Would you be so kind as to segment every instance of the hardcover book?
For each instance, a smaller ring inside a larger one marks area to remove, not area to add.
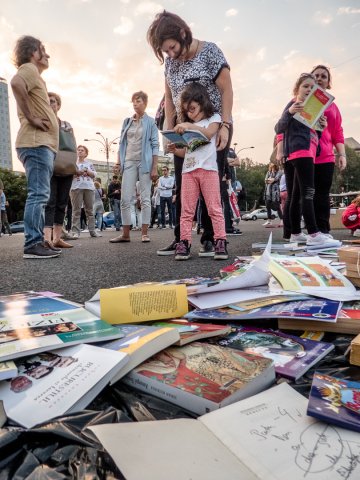
[[[170,142],[174,144],[178,148],[182,148],[187,147],[190,152],[194,151],[198,148],[209,143],[210,143],[209,139],[201,132],[197,130],[185,130],[183,134],[176,133],[172,130],[164,130],[166,131],[161,131],[162,135]]]
[[[90,427],[117,465],[127,480],[148,479],[151,471],[151,478],[158,480],[204,480],[324,480],[357,480],[360,475],[360,464],[358,460],[360,449],[360,439],[358,433],[322,423],[306,415],[307,399],[284,382],[266,391],[195,419],[181,419],[97,425]]]
[[[120,325],[116,327],[123,338],[100,344],[101,347],[122,352],[127,354],[129,358],[127,365],[122,369],[111,379],[110,384],[112,385],[134,368],[147,359],[162,350],[177,342],[181,338],[177,329],[157,326],[143,325]]]
[[[196,342],[180,347],[171,347],[150,358],[130,372],[123,380],[128,385],[168,401],[197,414],[201,414],[219,408],[256,393],[270,386],[275,381],[275,372],[272,360],[238,351],[233,349],[205,343]]]
[[[278,323],[278,328],[282,330],[320,330],[326,332],[330,332],[348,334],[358,334],[360,331],[360,319],[346,317],[342,315],[342,311],[341,310],[336,322],[331,322],[320,320],[297,319],[287,318],[279,318]]]
[[[296,380],[335,348],[333,344],[302,338],[275,330],[247,327],[234,327],[232,332],[223,339],[216,340],[219,345],[236,349],[249,353],[272,359],[274,363],[276,373],[284,377]]]
[[[333,377],[315,372],[313,379],[308,405],[307,414],[328,423],[334,424],[360,433],[360,383]]]
[[[58,416],[84,409],[106,385],[116,372],[129,360],[126,354],[112,351],[89,345],[78,345],[50,352],[42,353],[35,356],[16,361],[19,375],[10,380],[4,380],[0,382],[0,397],[3,401],[8,418],[27,428],[31,428],[38,424],[52,419]]]
[[[91,343],[115,339],[121,337],[122,333],[115,327],[101,320],[83,308],[74,307],[71,309],[61,311],[23,315],[17,314],[1,318],[0,321],[0,361],[18,358],[45,351],[86,342]]]

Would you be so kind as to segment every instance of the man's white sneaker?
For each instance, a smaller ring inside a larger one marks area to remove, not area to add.
[[[296,234],[291,234],[289,241],[290,242],[307,243],[308,237],[308,236],[301,232],[302,233]]]

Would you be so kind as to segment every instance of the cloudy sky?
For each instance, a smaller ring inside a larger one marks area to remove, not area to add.
[[[272,151],[273,127],[290,96],[293,84],[300,73],[308,71],[318,63],[330,65],[333,76],[333,94],[342,113],[345,136],[360,139],[360,0],[165,0],[161,2],[132,0],[0,0],[0,75],[9,81],[16,71],[10,59],[16,39],[23,34],[30,34],[41,39],[50,55],[50,68],[44,75],[49,90],[62,95],[63,104],[60,117],[73,124],[78,143],[82,143],[84,138],[95,138],[98,130],[111,140],[118,136],[123,119],[132,112],[130,100],[132,92],[142,89],[149,94],[148,114],[154,115],[164,89],[163,68],[155,57],[146,40],[146,32],[156,13],[165,9],[178,14],[191,26],[195,38],[217,43],[223,51],[230,65],[234,92],[233,118],[235,128],[233,142],[237,142],[237,149],[252,146],[256,148],[242,152],[257,162],[266,163]],[[18,124],[14,100],[10,91],[10,110],[13,142],[15,140]],[[88,144],[91,158],[102,160],[104,156],[99,143]],[[15,169],[21,169],[14,153],[13,161]]]

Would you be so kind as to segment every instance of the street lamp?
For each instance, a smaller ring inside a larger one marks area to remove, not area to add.
[[[234,143],[234,149],[236,153],[237,156],[239,152],[246,149],[252,149],[256,147],[252,146],[246,147],[241,148],[236,152],[237,143]]]
[[[84,139],[85,142],[91,141],[95,141],[100,143],[103,146],[106,157],[107,167],[107,184],[108,186],[110,182],[109,161],[109,154],[111,150],[111,146],[117,144],[116,140],[120,138],[121,137],[117,137],[110,141],[109,141],[107,137],[105,137],[100,133],[102,132],[95,132],[97,133],[95,134],[100,136],[102,140],[96,139]]]

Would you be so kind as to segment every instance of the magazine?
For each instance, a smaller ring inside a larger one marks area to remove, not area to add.
[[[95,316],[81,307],[61,311],[22,315],[7,316],[0,319],[0,361],[18,358],[37,353],[86,342],[91,343],[119,338],[123,336],[120,330]]]
[[[0,319],[4,317],[11,317],[25,315],[37,314],[61,311],[71,310],[79,307],[81,305],[58,298],[53,298],[34,292],[24,292],[0,296]]]
[[[166,131],[161,131],[162,135],[170,142],[174,144],[178,148],[187,147],[189,152],[192,152],[198,148],[209,143],[210,143],[209,139],[201,132],[197,130],[185,130],[183,134],[176,133],[172,130],[164,130]]]
[[[310,128],[321,129],[318,125],[316,125],[318,121],[321,116],[330,105],[334,101],[335,97],[325,90],[320,87],[319,85],[315,84],[304,102],[304,110],[300,113],[295,113],[294,118],[305,125]]]
[[[3,401],[5,410],[9,418],[24,427],[29,428],[58,416],[84,409],[107,384],[117,371],[128,361],[128,357],[125,353],[112,351],[89,345],[78,345],[76,346],[39,354],[25,359],[16,361],[19,375],[11,380],[4,380],[0,382],[0,397]]]
[[[299,378],[332,350],[335,348],[333,344],[303,338],[270,329],[266,329],[249,327],[234,327],[232,332],[224,338],[215,341],[222,346],[238,349],[247,353],[258,355],[274,360],[275,372],[281,376],[295,380]]]

